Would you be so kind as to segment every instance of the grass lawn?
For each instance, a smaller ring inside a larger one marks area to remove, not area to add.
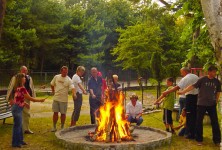
[[[59,145],[54,133],[50,132],[52,125],[52,114],[51,110],[52,98],[48,97],[50,98],[43,103],[31,103],[31,111],[32,117],[30,121],[30,128],[34,133],[34,135],[24,135],[24,140],[29,144],[21,149],[34,150],[63,150],[64,148],[60,145]],[[196,142],[188,140],[184,138],[173,135],[171,145],[166,145],[157,149],[158,150],[215,150],[220,149],[219,147],[215,147],[212,141],[212,133],[210,125],[204,125],[204,146],[197,146]],[[0,150],[12,150],[11,144],[12,134],[12,125],[8,125],[13,123],[12,117],[5,121],[10,124],[5,124],[3,125],[0,121]],[[158,112],[153,114],[144,115],[144,121],[142,125],[161,129],[165,130],[164,126],[161,120],[162,118],[162,112]],[[84,96],[83,101],[83,105],[80,118],[77,125],[81,125],[90,124],[89,107],[88,100],[88,96]],[[72,111],[73,107],[73,103],[70,96],[69,98],[69,105],[67,115],[66,123],[65,127],[69,127],[70,123],[70,118]],[[146,91],[147,95],[145,103],[148,104],[155,96],[154,90],[149,90],[151,91]],[[140,91],[132,91],[127,93],[127,98],[131,92],[137,92],[140,98]],[[174,121],[174,125],[178,125],[178,122]],[[219,120],[221,120],[221,114],[219,114]],[[60,123],[56,126],[60,127]],[[45,96],[40,96],[43,97]]]

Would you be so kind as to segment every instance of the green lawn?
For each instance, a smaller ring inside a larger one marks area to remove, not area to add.
[[[42,150],[54,150],[65,149],[60,145],[59,145],[55,136],[53,132],[52,134],[50,131],[52,123],[51,118],[47,117],[48,118],[32,118],[30,124],[30,128],[36,133],[33,135],[25,135],[25,140],[29,145],[24,147],[24,149],[37,150],[41,149]],[[204,146],[197,146],[195,141],[191,141],[184,138],[173,135],[171,145],[168,146],[168,145],[158,148],[158,150],[199,150],[203,149],[205,150],[220,149],[217,147],[215,147],[211,139],[212,138],[211,127],[210,125],[205,125],[204,128]],[[0,149],[3,150],[10,150],[11,148],[12,125],[4,124],[6,125],[0,124]],[[164,126],[162,122],[160,121],[162,117],[162,113],[161,112],[157,113],[148,115],[144,115],[144,119],[143,126],[148,126],[156,128],[163,129],[164,131]],[[81,115],[78,125],[82,125],[89,124],[90,120],[89,115]],[[67,117],[66,126],[67,128],[69,125],[70,121],[70,117]],[[8,118],[6,122],[8,123],[12,123],[12,118]],[[173,123],[177,124],[177,121]]]

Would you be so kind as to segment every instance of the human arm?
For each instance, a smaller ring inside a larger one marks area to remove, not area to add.
[[[77,98],[76,91],[75,87],[74,89],[73,87],[72,89],[71,92],[72,90],[72,95],[74,100]]]
[[[171,89],[163,92],[162,94],[165,98],[166,96],[167,95],[171,93],[179,90],[181,88],[178,86],[176,86]]]
[[[83,91],[83,94],[87,94],[87,93],[82,84],[80,83],[78,83],[79,88]]]
[[[14,97],[13,98],[14,94],[14,90],[15,80],[15,76],[13,76],[8,87],[6,98],[6,100],[11,102]]]
[[[51,84],[52,95],[56,94],[55,93],[55,87],[52,85]]]
[[[178,95],[182,95],[194,89],[195,87],[192,85],[189,86],[183,90],[182,91],[178,91],[177,93]]]
[[[39,99],[32,97],[27,93],[25,95],[24,93],[24,98],[30,101],[37,102],[44,102],[46,98],[40,99]]]
[[[155,106],[156,104],[160,104],[161,101],[161,104],[163,100],[162,100],[165,96],[163,94],[154,102]]]

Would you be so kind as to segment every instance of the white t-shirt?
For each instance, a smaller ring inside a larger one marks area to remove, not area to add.
[[[134,119],[138,114],[142,113],[142,103],[138,101],[137,101],[135,106],[132,105],[131,100],[126,106],[126,114],[133,117]]]
[[[76,90],[76,92],[77,92],[81,94],[84,92],[80,89],[80,88],[78,84],[82,84],[82,80],[80,78],[77,74],[73,75],[72,80],[72,81]]]
[[[67,77],[62,77],[60,73],[59,75],[55,75],[52,81],[51,80],[51,85],[54,86],[55,92],[55,96],[54,94],[53,100],[61,102],[68,102],[68,95],[69,89],[73,89],[74,88],[74,84],[73,86],[72,81],[70,77],[66,76]]]
[[[189,73],[190,74],[188,74],[184,77],[182,78],[178,84],[178,86],[181,88],[179,89],[184,89],[191,85],[195,84],[199,78],[197,75]],[[199,90],[194,88],[194,89],[184,94],[186,95],[190,94],[194,95],[198,94]]]

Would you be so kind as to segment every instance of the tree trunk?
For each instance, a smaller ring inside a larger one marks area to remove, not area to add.
[[[222,64],[222,53],[221,55],[222,47],[222,1],[220,0],[201,0],[202,9],[205,17],[206,23],[208,27],[209,34],[211,39],[211,42],[214,48],[215,52],[215,54],[218,64]]]
[[[0,0],[0,38],[1,40],[1,36],[3,28],[3,20],[5,15],[6,5],[6,0]]]

